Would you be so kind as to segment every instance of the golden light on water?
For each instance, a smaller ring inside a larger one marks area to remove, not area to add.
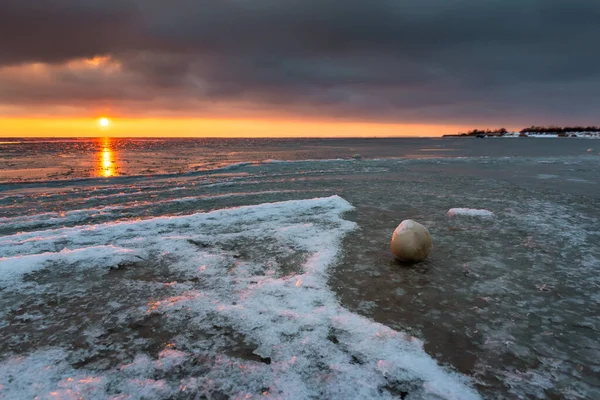
[[[98,166],[99,176],[107,177],[116,176],[117,174],[117,166],[115,156],[111,146],[111,138],[102,138],[101,143],[98,160]]]

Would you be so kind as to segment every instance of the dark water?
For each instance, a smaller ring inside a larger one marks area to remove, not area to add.
[[[224,275],[204,282],[194,271],[220,257],[229,274],[242,263],[252,265],[249,284],[270,272],[257,267],[269,265],[280,284],[307,281],[308,275],[296,275],[310,263],[310,246],[304,250],[301,244],[322,233],[323,251],[339,245],[323,238],[336,236],[336,223],[322,208],[298,209],[298,215],[257,217],[248,227],[243,212],[217,226],[171,223],[168,219],[152,230],[142,230],[143,219],[179,216],[262,203],[340,196],[355,207],[341,217],[358,225],[344,234],[336,262],[328,271],[326,283],[332,292],[331,298],[353,313],[424,340],[424,350],[440,363],[471,378],[473,386],[484,398],[600,399],[600,157],[594,140],[562,139],[440,139],[312,140],[243,140],[109,141],[26,143],[2,146],[2,157],[9,162],[4,174],[0,193],[0,248],[10,257],[112,245],[138,250],[136,243],[156,237],[159,244],[147,245],[156,252],[107,271],[93,269],[81,276],[63,261],[25,278],[26,285],[2,286],[0,297],[0,358],[33,354],[59,364],[59,356],[38,355],[48,347],[64,349],[70,370],[99,373],[126,394],[129,386],[109,374],[114,368],[131,363],[139,353],[156,359],[167,348],[206,358],[192,365],[185,361],[172,377],[154,369],[153,385],[162,380],[175,392],[154,391],[148,398],[168,398],[193,377],[210,376],[213,383],[189,384],[196,395],[235,397],[241,389],[219,375],[228,371],[255,397],[266,384],[267,397],[341,397],[340,393],[324,383],[333,373],[316,360],[323,356],[333,363],[327,346],[342,346],[349,359],[347,366],[367,374],[371,365],[389,380],[377,388],[380,397],[437,398],[419,390],[421,377],[401,379],[377,363],[376,348],[351,349],[359,340],[358,331],[332,323],[324,330],[323,343],[316,339],[323,323],[300,318],[314,337],[301,328],[281,333],[290,349],[307,334],[320,345],[310,348],[321,356],[306,356],[307,369],[300,373],[316,391],[272,392],[282,378],[283,353],[265,351],[266,327],[288,329],[282,320],[252,325],[262,333],[256,337],[231,315],[197,317],[207,305],[160,312],[155,304],[207,293],[223,302],[230,301],[227,287],[244,287],[240,276],[219,289]],[[420,221],[431,230],[435,250],[426,262],[411,266],[395,262],[387,250],[392,231],[406,217]],[[228,370],[208,366],[220,364],[216,359],[243,360],[243,368],[257,367],[268,382],[252,383]],[[445,213],[454,206],[491,210],[495,218],[449,217]],[[185,236],[206,259],[179,244],[167,247],[166,242]],[[50,160],[73,172],[48,180]],[[276,301],[298,314],[294,299],[281,292]],[[241,289],[237,302],[256,312],[245,300],[249,293]],[[109,261],[95,257],[84,262],[112,265]],[[270,159],[331,161],[262,162]],[[222,171],[209,169],[249,161]],[[99,175],[111,179],[68,180]],[[290,229],[299,241],[290,245]],[[354,153],[361,153],[362,160],[349,160]],[[110,384],[100,391],[110,393]]]

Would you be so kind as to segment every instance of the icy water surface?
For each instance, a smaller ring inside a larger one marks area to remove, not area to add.
[[[451,140],[325,141],[308,156],[308,142],[265,142],[234,162],[252,162],[218,170],[184,171],[180,174],[44,181],[41,175],[26,175],[31,183],[4,183],[0,192],[0,398],[247,398],[337,398],[472,399],[479,398],[600,399],[600,206],[600,156],[586,150],[596,142],[581,140],[489,140]],[[390,235],[399,222],[409,217],[428,225],[434,240],[434,251],[428,261],[411,267],[394,261],[388,250]],[[450,208],[486,209],[494,216],[446,215]],[[296,160],[303,156],[314,161],[257,162],[265,159]],[[91,176],[74,167],[75,178]],[[349,160],[354,152],[364,155],[362,160]],[[161,152],[151,162],[161,166]]]
[[[98,138],[67,139],[53,138],[12,139],[8,138],[0,140],[0,183],[74,179],[93,177],[104,177],[170,174],[212,170],[240,163],[258,163],[270,160],[303,160],[348,159],[357,153],[367,158],[406,158],[415,159],[448,157],[559,156],[589,154],[598,154],[600,149],[593,149],[596,140],[574,139],[498,139],[480,140],[441,138],[435,139],[224,139],[173,139],[139,138],[124,139]]]

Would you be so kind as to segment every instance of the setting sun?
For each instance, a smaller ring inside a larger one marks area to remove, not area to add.
[[[104,128],[108,128],[109,127],[111,122],[110,121],[108,118],[104,117],[99,119],[98,118],[98,123],[100,127]]]

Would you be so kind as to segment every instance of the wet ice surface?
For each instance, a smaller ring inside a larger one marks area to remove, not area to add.
[[[474,395],[467,381],[485,398],[600,398],[599,289],[600,248],[599,157],[570,155],[557,157],[339,161],[255,164],[220,171],[182,175],[3,186],[0,190],[0,349],[0,397],[11,398],[57,395],[92,398],[188,398],[196,394],[210,398],[236,397],[347,398],[357,397],[466,398]],[[426,224],[435,242],[431,259],[416,266],[397,264],[387,250],[394,227],[407,217]],[[447,216],[450,208],[489,210],[495,217]],[[245,208],[227,208],[283,201],[294,202]]]
[[[91,138],[71,139],[49,138],[5,139],[0,142],[0,183],[76,179],[82,178],[170,174],[212,170],[242,163],[259,163],[267,160],[350,159],[355,154],[359,154],[364,158],[383,158],[398,157],[414,159],[449,157],[486,157],[573,156],[594,154],[588,151],[591,141],[586,139],[566,139],[546,140],[524,139],[511,140],[499,139],[482,140],[447,138],[419,139],[394,138],[380,139],[226,139],[204,138],[179,139],[141,138]]]

